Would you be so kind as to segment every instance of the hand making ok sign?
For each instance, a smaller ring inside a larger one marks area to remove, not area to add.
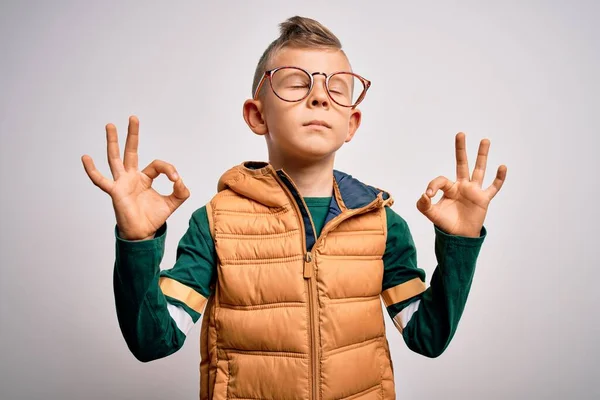
[[[130,116],[123,160],[121,159],[116,128],[113,124],[106,124],[107,153],[108,163],[114,180],[110,180],[102,175],[96,168],[92,159],[89,155],[83,155],[81,159],[85,170],[91,181],[103,191],[110,195],[115,213],[118,231],[122,238],[130,240],[142,240],[152,238],[157,230],[162,226],[170,215],[189,197],[190,193],[173,165],[161,160],[154,160],[140,172],[138,166],[139,120],[134,116]],[[173,193],[167,196],[162,195],[152,188],[152,182],[161,174],[165,174],[173,183]]]
[[[498,169],[494,181],[486,190],[482,189],[490,143],[487,139],[481,140],[475,167],[472,175],[470,178],[466,151],[465,134],[461,132],[456,135],[455,139],[457,179],[454,183],[442,175],[432,180],[429,184],[426,191],[417,202],[417,208],[432,222],[444,232],[454,235],[472,237],[479,237],[490,202],[502,187],[506,177],[507,167],[502,164]],[[431,200],[439,190],[443,190],[443,195],[437,203],[432,204]]]

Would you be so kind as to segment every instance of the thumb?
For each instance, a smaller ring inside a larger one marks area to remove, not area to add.
[[[190,193],[189,189],[185,185],[181,177],[174,183],[173,192],[167,197],[171,205],[172,203],[172,212],[174,211],[190,197]]]
[[[423,214],[427,217],[429,215],[432,209],[431,199],[430,198],[427,194],[423,193],[421,197],[419,199],[416,204],[417,209]]]

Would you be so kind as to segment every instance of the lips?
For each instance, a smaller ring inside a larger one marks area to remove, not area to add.
[[[322,120],[313,120],[303,124],[303,126],[312,126],[310,125],[322,126],[327,128],[331,128],[331,126],[326,122]]]

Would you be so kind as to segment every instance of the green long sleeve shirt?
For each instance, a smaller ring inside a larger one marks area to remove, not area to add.
[[[167,227],[166,223],[157,231],[153,239],[144,241],[129,241],[119,237],[116,225],[114,231],[116,242],[116,257],[114,267],[114,289],[116,310],[120,328],[130,350],[138,360],[145,362],[167,356],[181,348],[191,327],[199,320],[201,315],[181,302],[162,293],[158,284],[159,278],[165,276],[174,279],[193,289],[207,298],[212,294],[216,276],[216,254],[213,240],[210,233],[206,208],[202,207],[196,210],[191,216],[187,230],[178,243],[175,263],[172,268],[160,271],[160,264],[163,257]],[[411,350],[428,357],[437,357],[446,349],[456,330],[465,306],[472,281],[478,255],[486,234],[485,226],[477,238],[449,235],[435,226],[435,254],[438,263],[432,275],[429,286],[425,292],[404,301],[388,306],[387,311],[392,319],[403,313],[406,325],[401,330],[404,341]],[[425,271],[417,266],[417,252],[406,220],[386,206],[387,228],[388,234],[383,258],[384,268],[382,291],[415,278],[425,281]],[[304,198],[316,227],[318,237],[325,221],[331,198]]]

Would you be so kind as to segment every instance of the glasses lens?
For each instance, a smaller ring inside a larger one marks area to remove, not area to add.
[[[273,90],[276,95],[287,101],[298,101],[306,96],[310,88],[310,84],[311,80],[309,75],[305,72],[299,69],[288,67],[280,69],[273,73],[271,79]]]
[[[365,88],[365,86],[361,80],[353,74],[342,72],[332,75],[329,81],[329,87],[328,87],[331,97],[340,104],[346,106],[352,106],[359,100]]]

